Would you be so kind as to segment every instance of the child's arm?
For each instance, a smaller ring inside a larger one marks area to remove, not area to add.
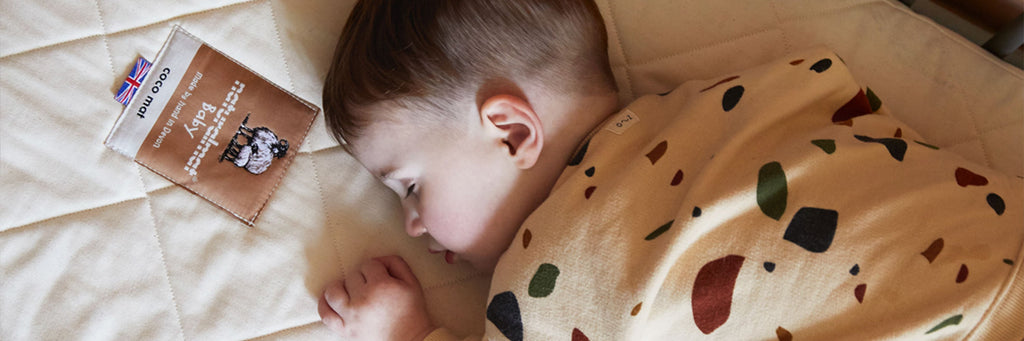
[[[318,310],[323,322],[331,329],[348,340],[385,340],[418,341],[422,340],[435,329],[426,312],[422,289],[417,279],[405,261],[398,256],[389,256],[369,260],[361,265],[359,271],[351,274],[342,281],[333,282],[327,286],[320,300]]]

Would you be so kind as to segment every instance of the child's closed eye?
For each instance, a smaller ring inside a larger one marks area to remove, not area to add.
[[[416,184],[414,182],[412,185],[411,183],[407,189],[407,191],[405,197],[407,198],[412,195],[414,194],[414,192]]]

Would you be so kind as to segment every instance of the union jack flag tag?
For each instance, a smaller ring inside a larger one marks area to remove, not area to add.
[[[141,57],[139,57],[114,98],[123,105],[127,106],[129,102],[134,96],[137,91],[141,86],[141,84],[152,67],[152,63]]]

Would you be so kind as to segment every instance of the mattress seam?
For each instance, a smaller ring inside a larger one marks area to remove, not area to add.
[[[139,197],[134,197],[121,200],[96,206],[64,213],[49,217],[16,225],[12,225],[1,230],[0,231],[0,235],[2,235],[15,230],[50,221],[51,220],[63,218],[69,216],[106,208],[137,200],[147,199],[147,196],[141,196]]]
[[[105,49],[107,56],[107,60],[112,74],[116,74],[113,62],[112,55],[106,33],[106,27],[104,18],[104,14],[98,0],[94,0],[93,2],[96,8],[98,15],[98,19],[100,24],[101,32],[102,32],[101,36]]]
[[[250,340],[271,338],[274,335],[285,333],[292,330],[297,330],[302,328],[311,327],[322,322],[317,319],[316,321],[307,322],[305,323],[292,326],[275,331],[264,334],[243,338],[246,340]]]
[[[777,4],[777,0],[774,0],[769,3],[772,9],[774,16],[776,20],[776,24],[781,34],[782,39],[784,48],[784,53],[787,54],[791,53],[793,49],[788,38],[786,31],[782,28],[783,22],[779,13]]]
[[[632,77],[630,76],[631,68],[630,62],[625,50],[622,45],[622,37],[619,33],[615,18],[616,11],[614,6],[613,1],[605,1],[609,9],[609,13],[607,23],[611,25],[610,32],[614,33],[615,37],[616,47],[623,57],[623,59],[625,72],[623,73],[625,77],[625,83],[628,88],[625,93],[626,98],[637,98],[633,91]]]
[[[167,184],[159,186],[160,187],[147,188],[146,191],[147,196],[150,196],[157,193],[158,192],[164,191],[171,188],[180,187],[180,186],[175,183],[171,182],[165,178],[161,177],[161,179],[167,180]]]
[[[105,40],[107,36],[115,35],[134,31],[149,27],[158,25],[192,16],[220,10],[235,6],[251,4],[259,0],[246,0],[225,5],[182,14],[175,16],[137,26],[130,27],[116,31],[108,32],[104,29],[101,34],[94,34],[65,40],[52,43],[45,45],[34,47],[4,55],[0,55],[0,59],[21,55],[57,47],[68,44],[95,38],[101,38]]]
[[[982,134],[995,130],[994,129],[984,132],[980,131],[976,113],[971,105],[966,104],[966,110],[972,124],[972,129],[981,149],[981,155],[984,159],[987,167],[993,168],[993,164],[989,149],[985,141],[981,139]],[[944,36],[952,43],[964,46],[968,49],[977,53],[978,46],[972,43],[967,46],[963,43],[964,37],[957,38],[950,36],[944,27],[938,27],[935,21],[923,20],[921,15],[911,12],[910,17],[933,27],[936,31]],[[961,87],[954,82],[941,82],[945,84],[939,84],[939,82],[933,82],[933,84],[940,85],[950,88],[959,93],[962,99],[967,97],[967,92]],[[1005,64],[991,60],[992,57],[989,53],[986,57],[984,54],[981,58],[989,60],[989,63],[1005,69]],[[887,1],[886,4],[899,10],[910,11],[905,8],[900,8]],[[919,73],[919,69],[913,69]],[[1007,73],[1014,74],[1012,71]]]
[[[287,58],[284,52],[284,44],[281,38],[280,31],[280,25],[272,3],[270,0],[265,0],[265,2],[269,8],[271,19],[274,25],[275,39],[279,49],[279,54],[283,62],[284,68],[289,81],[289,92],[296,93],[295,89],[294,78],[291,72]]]
[[[774,29],[782,32],[784,43],[789,47],[782,26],[789,23],[798,22],[824,14],[832,14],[844,11],[852,8],[882,3],[898,10],[918,21],[923,21],[920,15],[907,9],[891,3],[887,1],[875,0],[838,7],[784,19],[779,18]],[[729,43],[774,30],[766,27],[761,29],[727,39],[703,45],[693,48],[666,54],[640,61],[630,62],[627,58],[626,63],[627,70],[632,66],[640,66],[665,60]],[[966,47],[976,54],[980,54],[988,63],[1008,71],[1008,73],[1019,79],[1023,79],[1021,70],[1007,66],[1005,62],[996,59],[986,52],[979,51],[980,47],[972,43],[966,44],[962,40],[950,35],[947,29],[932,22],[924,21],[950,42]]]
[[[341,148],[343,147],[339,144],[336,144],[332,145],[320,148],[314,147],[310,147],[310,149],[305,151],[300,151],[297,153],[311,155],[315,154],[335,148]],[[316,149],[313,148],[318,148]]]
[[[855,4],[832,8],[805,15],[783,19],[777,16],[777,21],[774,27],[766,27],[736,36],[732,38],[702,45],[694,48],[671,53],[630,64],[634,66],[638,66],[676,57],[682,55],[689,54],[717,46],[776,30],[782,31],[781,26],[787,23],[803,21],[808,18],[818,16],[822,14],[841,12],[853,8],[867,5],[871,2],[864,2]]]
[[[970,117],[972,125],[972,129],[978,139],[982,154],[987,167],[993,168],[992,158],[990,156],[990,152],[985,141],[981,139],[982,133],[978,127],[977,116],[969,103],[965,103],[967,113]],[[966,92],[959,86],[955,84],[949,84],[962,96],[960,97],[966,96]]]
[[[159,252],[160,261],[163,268],[168,292],[174,309],[173,311],[178,328],[179,334],[182,340],[186,340],[180,309],[171,279],[168,266],[166,260],[163,243],[161,242],[159,230],[150,197],[146,196],[144,199],[148,209],[148,213],[153,231],[153,236],[157,244],[157,248]],[[143,180],[141,171],[139,167],[135,167],[136,175],[141,183]]]
[[[1015,126],[1010,124],[1018,124],[1024,123],[1024,120],[1013,120],[1015,121],[1005,122],[1003,123],[1007,125],[987,129],[983,130],[978,130],[978,134],[972,138],[961,140],[955,140],[939,147],[950,147],[963,144],[974,142],[981,142],[983,137],[987,136],[987,134],[997,131],[1009,128],[1017,128],[1020,126]]]
[[[777,27],[770,28],[766,28],[746,33],[724,40],[712,43],[702,45],[698,47],[669,54],[634,63],[627,63],[627,69],[631,66],[642,66],[659,62],[685,55],[697,53],[711,48],[731,43],[773,31],[781,31],[781,29]]]
[[[442,281],[428,286],[424,286],[423,289],[424,291],[442,288],[465,282],[472,279],[486,276],[486,274],[478,272],[476,272],[469,275],[445,281]]]
[[[981,49],[979,45],[970,42],[964,37],[951,31],[950,29],[938,24],[932,20],[928,19],[904,6],[895,4],[890,1],[878,1],[905,13],[908,14],[916,20],[930,26],[936,31],[947,38],[951,42],[962,46],[985,59],[990,63],[1005,70],[1008,73],[1019,79],[1024,79],[1024,71],[1015,67],[1009,66],[1006,62],[996,58],[990,53]]]
[[[835,7],[801,15],[794,16],[780,21],[780,23],[797,22],[803,21],[809,18],[816,18],[823,15],[834,15],[838,13],[841,13],[854,8],[872,5],[884,1],[878,0],[868,0],[862,2]]]
[[[325,222],[332,222],[331,214],[324,196],[323,185],[319,178],[319,174],[316,157],[312,155],[309,155],[313,168],[313,178],[317,185],[318,194],[324,214]],[[329,223],[324,226],[331,238],[336,263],[334,264],[340,269],[342,274],[344,275],[346,271],[344,263],[341,256],[339,241],[334,230],[333,232]]]
[[[989,150],[981,139],[981,133],[978,127],[977,116],[972,109],[970,105],[966,105],[967,109],[965,110],[972,126],[971,129],[973,131],[975,140],[979,141],[979,145],[981,148],[981,155],[984,159],[986,167],[993,168]],[[959,93],[962,99],[967,95],[963,89],[951,82],[940,82],[936,81],[927,75],[918,68],[909,68],[909,70],[925,77],[923,78],[932,80],[930,83]],[[920,15],[910,12],[910,16],[920,21]],[[890,36],[885,38],[891,43],[896,43]],[[947,36],[952,42],[957,43],[957,39],[953,39]],[[888,5],[894,7],[892,3],[883,2]],[[993,64],[998,64],[991,61],[988,61]]]

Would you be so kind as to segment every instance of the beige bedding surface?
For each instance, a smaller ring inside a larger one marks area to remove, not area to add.
[[[283,88],[319,106],[322,83],[338,35],[354,2],[350,0],[152,1],[104,0],[35,2],[0,0],[0,235],[0,340],[76,339],[301,339],[329,337],[316,315],[316,300],[323,286],[368,257],[391,253],[404,255],[423,284],[433,319],[461,333],[482,331],[488,277],[462,265],[447,265],[441,256],[427,254],[425,242],[404,236],[398,201],[328,136],[320,116],[268,205],[253,227],[102,145],[122,107],[112,97],[138,55],[152,59],[174,25],[179,25]],[[660,0],[656,1],[598,0],[610,32],[610,54],[623,100],[670,89],[685,79],[711,78],[810,46],[825,45],[835,50],[864,84],[870,86],[893,112],[932,143],[1015,176],[1024,175],[1024,73],[992,57],[968,41],[889,0],[753,1]]]

